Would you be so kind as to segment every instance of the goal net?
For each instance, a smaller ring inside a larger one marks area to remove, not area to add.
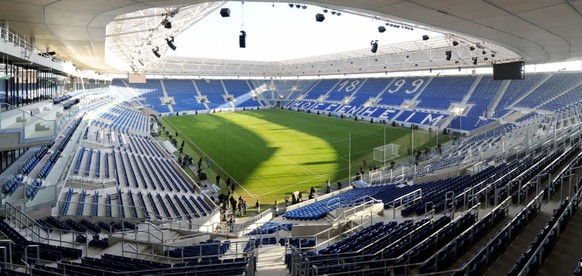
[[[386,145],[385,145],[374,148],[373,152],[373,156],[374,160],[381,162],[383,162],[391,160],[396,158],[399,157],[398,150],[399,152],[399,145],[395,144],[388,144]]]

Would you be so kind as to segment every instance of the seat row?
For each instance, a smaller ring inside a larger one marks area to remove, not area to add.
[[[49,147],[47,146],[43,146],[35,152],[25,163],[22,167],[21,170],[21,174],[26,175],[31,172],[34,168],[41,160],[48,151]]]
[[[467,261],[460,268],[454,275],[482,275],[495,260],[504,252],[506,247],[510,245],[513,240],[519,235],[540,211],[540,206],[538,202],[533,200],[529,204],[522,209],[519,213],[500,230],[484,245]]]
[[[559,236],[567,225],[576,209],[571,203],[569,199],[564,200],[558,208],[554,209],[553,214],[549,220],[530,244],[528,248],[522,254],[507,274],[511,276],[523,274],[524,275],[531,275],[536,274],[538,269],[551,252]]]
[[[227,240],[223,242],[219,240],[213,240],[211,239],[204,242],[204,241],[194,245],[182,247],[171,249],[165,251],[165,256],[176,258],[180,258],[201,257],[201,258],[210,257],[219,258],[217,257],[226,253],[230,247],[230,241]]]

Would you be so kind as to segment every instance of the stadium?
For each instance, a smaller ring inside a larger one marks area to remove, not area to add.
[[[164,0],[52,1],[1,0],[0,5],[0,236],[0,275],[552,275],[582,275],[582,214],[576,211],[581,197],[582,75],[582,1],[376,1],[242,2]]]

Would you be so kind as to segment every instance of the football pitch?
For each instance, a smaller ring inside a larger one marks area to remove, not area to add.
[[[295,191],[302,191],[306,195],[312,185],[323,190],[326,178],[333,182],[342,181],[346,185],[348,174],[348,160],[352,162],[352,176],[362,167],[365,159],[367,167],[374,164],[383,165],[373,160],[373,149],[386,143],[395,143],[400,145],[399,155],[403,158],[411,151],[411,135],[414,139],[414,148],[423,150],[436,145],[437,133],[417,130],[412,134],[411,129],[378,124],[350,119],[342,119],[319,115],[283,110],[260,110],[239,112],[163,117],[164,126],[174,134],[178,133],[178,146],[185,141],[184,152],[193,156],[193,163],[197,163],[199,157],[203,158],[202,168],[208,172],[210,182],[214,184],[216,172],[221,175],[220,188],[225,192],[225,182],[228,176],[236,183],[235,193],[248,198],[259,199],[264,204],[271,204],[277,199],[282,200],[285,194]],[[439,142],[443,143],[450,138],[439,134]],[[212,161],[209,170],[206,162],[208,158]],[[253,199],[249,204],[255,204]]]

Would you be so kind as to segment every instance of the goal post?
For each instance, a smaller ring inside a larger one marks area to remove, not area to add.
[[[391,143],[386,145],[381,146],[374,148],[373,152],[373,156],[374,160],[380,162],[384,162],[395,159],[395,158],[399,157],[398,150],[399,152],[399,146],[400,145]]]

